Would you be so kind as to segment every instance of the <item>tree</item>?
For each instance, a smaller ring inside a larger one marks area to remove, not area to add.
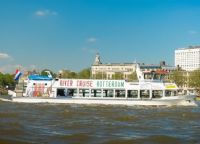
[[[185,71],[173,70],[175,71],[171,72],[170,76],[170,80],[174,81],[177,85],[177,86],[181,87],[185,85],[186,83],[187,85],[187,76],[184,74],[186,74]]]
[[[75,72],[71,72],[70,75],[69,79],[70,78],[77,78],[78,76],[79,75]]]
[[[0,85],[1,87],[10,86],[14,86],[15,84],[14,78],[13,75],[9,74],[4,74],[0,73]]]
[[[105,72],[102,72],[100,71],[98,72],[91,77],[94,79],[107,79],[107,76]]]
[[[3,94],[7,94],[7,88],[10,89],[14,89],[16,82],[14,80],[14,75],[8,74],[4,74],[0,73],[0,93]]]
[[[133,74],[128,75],[128,81],[131,81],[138,80],[136,72],[131,73]]]
[[[0,74],[0,86],[3,86],[3,78],[4,76],[1,72]]]
[[[73,72],[69,70],[62,70],[61,74],[61,78],[77,78],[77,73],[75,72]]]
[[[14,87],[15,83],[13,75],[7,74],[5,74],[3,78],[3,85],[5,86]]]
[[[81,70],[78,74],[78,78],[83,79],[89,79],[90,77],[90,68],[88,68]]]
[[[189,78],[189,86],[195,88],[199,93],[200,91],[200,70],[195,70],[191,72]]]
[[[113,76],[112,74],[112,79],[119,80],[123,79],[123,74],[120,72],[116,72]]]

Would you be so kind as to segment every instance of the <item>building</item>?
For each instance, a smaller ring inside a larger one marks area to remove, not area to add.
[[[91,67],[91,74],[92,78],[97,79],[125,79],[125,80],[129,79],[130,76],[134,73],[136,68],[136,64],[134,63],[110,63],[102,64],[101,59],[100,61],[100,56],[97,52],[93,65]]]
[[[93,64],[91,67],[91,78],[96,79],[118,79],[133,80],[137,79],[136,72],[136,67],[137,63],[110,63],[102,64],[100,57],[101,56],[97,53]],[[176,68],[171,66],[166,65],[165,61],[161,61],[159,65],[149,64],[143,64],[145,63],[140,64],[140,69],[145,73],[156,72],[165,73],[169,73],[169,72],[174,70]]]
[[[192,71],[200,68],[200,46],[190,46],[187,48],[183,48],[175,50],[175,66],[187,71]]]

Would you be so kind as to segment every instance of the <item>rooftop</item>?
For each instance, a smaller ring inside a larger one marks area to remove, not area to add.
[[[194,49],[200,49],[200,46],[189,46],[186,48],[180,48],[176,50],[181,50]]]
[[[95,65],[102,66],[125,66],[132,65],[136,65],[136,63],[107,63],[103,64],[93,64],[93,66],[97,66]]]

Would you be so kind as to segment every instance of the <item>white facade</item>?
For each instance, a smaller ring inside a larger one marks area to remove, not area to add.
[[[132,72],[135,72],[136,66],[136,64],[134,63],[122,63],[124,64],[116,63],[112,63],[110,64],[106,64],[92,65],[91,70],[92,74],[92,78],[95,78],[95,75],[100,74],[102,74],[102,78],[105,77],[105,79],[112,79],[115,74],[117,73],[121,73],[122,75],[122,79],[128,79],[128,76],[134,73]],[[103,76],[104,75],[106,76]]]
[[[184,70],[188,71],[192,71],[200,68],[200,46],[196,46],[194,47],[184,48],[175,50],[175,66],[179,66],[180,67]]]
[[[98,77],[99,78],[104,79],[115,79],[115,76],[117,73],[121,75],[121,79],[126,79],[126,80],[128,79],[130,75],[134,73],[136,68],[136,64],[134,63],[116,63],[102,64],[102,62],[101,62],[99,53],[97,53],[97,54],[94,61],[93,65],[91,67],[91,74],[92,78],[96,78],[98,74],[100,77]]]

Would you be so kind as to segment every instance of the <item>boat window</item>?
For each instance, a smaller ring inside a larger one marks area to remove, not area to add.
[[[152,75],[153,77],[152,73],[145,73],[144,75],[144,79],[152,79]]]
[[[103,92],[103,97],[113,97],[114,94],[113,89],[106,89],[108,90],[104,89]]]
[[[187,94],[187,90],[180,91],[181,94],[182,95],[181,91],[182,93],[183,91],[184,96],[185,95]]]
[[[161,90],[152,90],[152,98],[161,98],[163,95],[163,91]]]
[[[138,90],[128,90],[127,94],[128,98],[137,98],[138,96]]]
[[[115,90],[115,97],[125,97],[125,90]]]
[[[177,91],[173,91],[172,97],[173,96],[177,96],[178,92]]]
[[[67,92],[67,96],[77,96],[77,89],[68,89]]]
[[[57,91],[57,96],[66,96],[66,90],[62,88],[58,88]]]
[[[150,91],[148,90],[140,90],[140,98],[149,98],[150,96]]]
[[[177,91],[175,90],[166,90],[165,93],[166,98],[167,97],[172,96],[176,96],[177,95]]]
[[[165,92],[165,96],[168,97],[172,95],[172,91],[166,90]]]
[[[165,95],[166,97],[171,96],[171,91],[166,90],[165,93]]]
[[[89,89],[79,89],[79,96],[85,97],[89,97]]]
[[[102,93],[101,89],[92,89],[91,92],[91,97],[101,97]]]

